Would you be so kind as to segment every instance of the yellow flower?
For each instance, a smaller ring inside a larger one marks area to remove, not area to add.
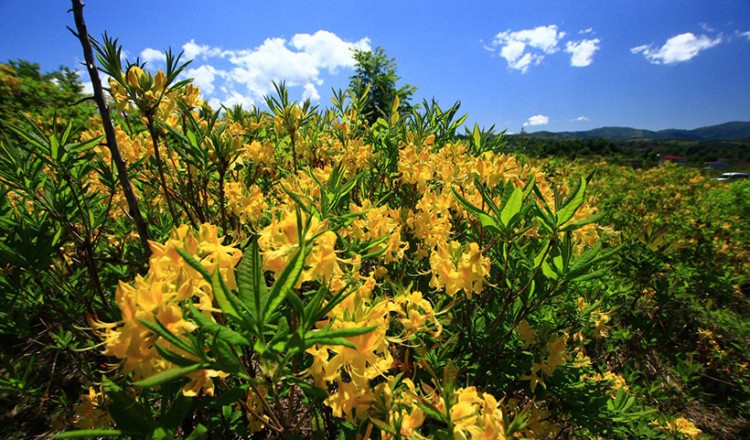
[[[524,349],[528,347],[535,342],[535,331],[531,328],[526,320],[522,320],[517,327],[516,331],[518,335],[524,343],[523,346]]]
[[[264,413],[266,407],[262,404],[267,392],[264,386],[257,386],[257,393],[252,387],[248,389],[246,403],[248,410],[247,419],[248,417],[248,429],[252,432],[257,432],[263,429],[270,418]]]
[[[451,407],[449,416],[453,424],[454,438],[463,439],[479,439],[496,440],[505,439],[504,419],[500,405],[491,394],[478,392],[475,387],[457,389],[454,393],[455,402]]]
[[[470,299],[473,293],[481,293],[485,278],[489,275],[490,267],[490,259],[483,256],[477,243],[472,242],[462,246],[459,242],[453,241],[446,245],[439,245],[430,257],[430,263],[432,274],[430,286],[437,289],[444,288],[448,296],[453,296],[462,289]]]
[[[197,232],[184,225],[174,230],[165,244],[151,242],[152,255],[149,261],[149,272],[144,276],[137,276],[132,284],[120,283],[116,291],[115,299],[123,320],[113,323],[91,321],[104,343],[104,353],[122,360],[123,373],[133,373],[135,379],[148,377],[173,367],[170,363],[161,357],[154,345],[158,345],[187,357],[192,357],[153,333],[141,321],[160,322],[179,339],[196,330],[196,324],[184,318],[182,301],[197,301],[194,305],[212,320],[211,312],[219,312],[212,307],[213,291],[201,274],[187,264],[177,252],[178,247],[189,253],[209,271],[218,270],[230,288],[235,288],[234,267],[242,256],[241,251],[230,246],[224,246],[215,226],[204,223]],[[202,391],[209,395],[213,393],[212,377],[220,376],[224,373],[201,369],[188,376],[192,379],[183,390],[184,395],[196,395]]]
[[[108,426],[111,420],[105,408],[109,403],[107,398],[100,390],[96,390],[92,387],[89,387],[88,394],[81,395],[81,402],[74,407],[76,417],[73,424],[80,429],[88,429]]]
[[[694,423],[683,417],[680,417],[664,425],[662,425],[658,422],[654,423],[661,426],[662,429],[674,435],[679,435],[691,439],[697,439],[702,433],[702,431],[696,427]]]
[[[325,400],[325,404],[329,406],[332,410],[333,416],[341,418],[345,418],[350,422],[354,422],[355,419],[361,419],[366,415],[371,404],[375,399],[369,386],[361,387],[356,385],[352,382],[338,382],[338,389]]]
[[[300,249],[300,240],[298,233],[297,217],[294,211],[288,209],[279,219],[275,219],[265,228],[261,231],[258,243],[260,247],[264,269],[272,271],[277,275],[284,269],[293,256]],[[327,220],[322,222],[314,216],[309,218],[310,225],[303,241],[313,240],[312,250],[305,259],[306,268],[302,273],[295,287],[300,287],[303,282],[317,279],[324,283],[330,282],[344,274],[339,266],[335,249],[337,238],[335,233],[327,229],[328,224]]]

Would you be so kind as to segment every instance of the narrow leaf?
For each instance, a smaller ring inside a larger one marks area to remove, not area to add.
[[[310,251],[311,247],[306,244],[297,251],[284,268],[276,281],[273,285],[271,290],[263,305],[262,320],[265,324],[269,314],[274,312],[284,299],[286,295],[286,290],[293,289],[304,267],[304,260]]]
[[[133,383],[134,385],[142,387],[151,387],[170,382],[202,368],[209,366],[203,363],[201,363],[190,366],[170,369]]]
[[[167,328],[163,324],[157,320],[156,323],[140,318],[136,318],[139,322],[145,326],[150,330],[167,341],[186,352],[194,355],[200,357],[200,353],[196,353],[193,348],[189,346],[186,342],[182,340],[175,335]]]
[[[106,381],[103,385],[104,392],[111,401],[109,408],[109,412],[117,427],[122,428],[128,432],[144,438],[151,430],[154,424],[154,421],[149,411],[141,405],[129,394],[112,382]]]
[[[121,430],[107,429],[87,429],[85,430],[80,430],[70,431],[53,435],[52,439],[65,439],[86,438],[109,437],[121,437],[127,434],[126,432]]]
[[[261,314],[262,299],[267,295],[267,288],[263,277],[261,260],[257,240],[253,240],[244,255],[238,266],[236,275],[238,288],[238,295],[240,300],[246,305],[256,318]]]
[[[215,336],[224,340],[230,344],[248,346],[252,345],[248,339],[241,334],[210,319],[205,316],[193,305],[189,303],[189,309],[190,315],[204,332],[215,335]]]
[[[454,188],[450,188],[454,196],[459,202],[463,206],[472,214],[479,219],[481,225],[485,228],[493,229],[498,232],[500,232],[500,227],[496,220],[486,213],[461,196],[456,192]]]
[[[557,226],[560,227],[572,218],[579,207],[583,204],[585,195],[586,185],[585,179],[582,176],[578,185],[572,196],[567,201],[561,209],[557,210]]]
[[[500,221],[506,228],[510,226],[511,221],[521,210],[523,203],[523,192],[519,187],[515,187],[508,200],[504,201],[502,211],[501,209]]]

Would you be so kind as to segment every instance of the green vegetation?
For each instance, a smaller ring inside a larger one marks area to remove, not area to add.
[[[12,95],[2,115],[0,150],[0,313],[0,418],[6,439],[56,435],[60,438],[440,438],[563,438],[654,439],[743,438],[750,435],[750,250],[750,182],[715,182],[696,168],[643,161],[640,169],[620,165],[630,153],[617,142],[583,141],[574,148],[525,136],[510,138],[474,127],[464,139],[456,133],[465,121],[457,104],[444,110],[434,102],[408,108],[412,86],[396,87],[395,62],[381,51],[357,54],[358,67],[352,85],[368,84],[376,94],[367,99],[362,88],[338,92],[330,109],[293,101],[282,83],[266,101],[268,108],[213,110],[202,100],[198,89],[178,75],[185,65],[170,54],[167,71],[151,72],[121,59],[116,39],[96,46],[100,68],[111,74],[108,98],[117,146],[151,242],[142,242],[103,128],[72,74],[40,75],[36,66],[20,62],[3,65],[2,87],[38,91],[39,103],[24,93]],[[584,145],[598,160],[570,160],[571,150],[582,156]],[[49,111],[57,115],[57,124],[47,124]]]
[[[399,100],[398,111],[403,114],[407,114],[411,112],[410,98],[416,90],[414,86],[407,84],[397,88],[396,84],[400,79],[396,72],[397,66],[394,58],[388,58],[383,48],[379,47],[372,51],[355,50],[353,56],[356,62],[355,73],[350,79],[350,89],[359,93],[366,91],[367,98],[362,114],[371,125],[379,118],[388,114],[395,99]]]
[[[81,94],[82,86],[77,77],[76,73],[66,67],[62,67],[56,71],[44,74],[39,71],[39,65],[22,60],[10,61],[6,64],[0,63],[0,130],[8,132],[7,123],[20,124],[27,124],[26,118],[33,118],[33,122],[39,125],[50,127],[52,121],[56,118],[63,122],[62,127],[69,121],[79,126],[85,125],[87,118],[94,114],[95,110],[93,106],[86,103],[77,104],[82,98]]]
[[[565,132],[561,133],[539,132],[528,134],[509,136],[509,142],[512,147],[537,156],[558,156],[572,159],[601,157],[610,160],[618,160],[630,162],[639,161],[645,166],[658,165],[659,157],[668,156],[680,156],[693,166],[703,167],[708,162],[721,162],[723,167],[740,168],[747,168],[750,161],[750,136],[748,127],[749,123],[730,123],[689,131],[667,130],[660,132],[653,132],[624,128],[605,128],[582,132]]]

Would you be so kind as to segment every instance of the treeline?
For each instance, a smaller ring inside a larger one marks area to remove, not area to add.
[[[726,141],[660,140],[649,139],[627,140],[611,140],[599,138],[591,139],[542,139],[523,133],[518,135],[512,135],[507,138],[509,148],[516,151],[521,151],[534,156],[550,156],[573,159],[589,157],[602,157],[610,159],[618,159],[626,161],[639,161],[645,166],[657,164],[660,157],[671,155],[684,157],[689,165],[702,165],[707,162],[721,161],[726,162],[727,166],[741,166],[746,162],[750,162],[750,140]]]

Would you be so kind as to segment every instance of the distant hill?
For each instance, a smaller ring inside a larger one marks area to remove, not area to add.
[[[750,140],[750,122],[741,122],[737,121],[689,130],[671,129],[655,131],[625,127],[603,127],[587,131],[569,132],[555,132],[543,131],[531,133],[527,133],[528,136],[543,139],[591,139],[598,138],[614,140],[654,139],[658,140],[675,139],[700,141],[717,140]]]

